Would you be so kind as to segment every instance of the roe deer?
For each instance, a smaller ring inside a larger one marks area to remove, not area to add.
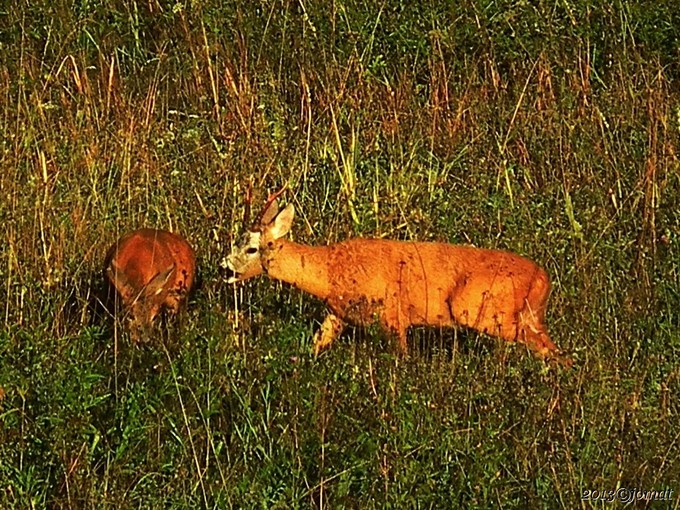
[[[141,332],[147,332],[158,314],[164,308],[176,315],[186,304],[187,296],[193,284],[195,275],[195,253],[191,246],[179,235],[164,230],[140,229],[121,237],[108,251],[105,263],[105,276],[108,281],[117,291],[128,316],[132,340],[139,340]]]
[[[407,329],[411,326],[451,327],[458,324],[513,342],[523,342],[542,358],[555,358],[567,365],[572,364],[568,358],[560,358],[560,352],[547,333],[544,316],[551,285],[546,272],[529,259],[508,252],[430,242],[410,242],[359,238],[324,246],[308,246],[285,240],[293,222],[294,208],[291,203],[279,213],[275,194],[267,203],[241,245],[235,248],[227,258],[227,267],[235,273],[228,281],[232,284],[266,272],[270,278],[286,282],[323,300],[331,310],[314,336],[314,355],[329,346],[345,327],[345,322],[357,325],[366,325],[376,322],[397,336],[400,350],[405,353],[407,349]]]

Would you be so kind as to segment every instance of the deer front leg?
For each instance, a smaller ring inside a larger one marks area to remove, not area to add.
[[[339,335],[345,327],[345,323],[338,317],[332,314],[327,315],[318,331],[314,334],[313,341],[313,353],[316,357],[323,350],[327,349]]]

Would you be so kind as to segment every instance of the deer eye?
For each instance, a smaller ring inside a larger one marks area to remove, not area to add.
[[[246,249],[246,254],[251,255],[257,253],[258,249],[254,247],[250,247]]]

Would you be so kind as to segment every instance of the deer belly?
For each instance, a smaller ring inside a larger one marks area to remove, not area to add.
[[[446,327],[452,326],[454,322],[447,304],[445,301],[434,300],[436,301],[425,301],[417,303],[412,303],[402,309],[405,313],[406,319],[410,325],[417,326]]]
[[[384,300],[372,298],[360,295],[352,296],[335,296],[326,300],[326,302],[333,312],[347,322],[357,325],[369,325],[378,322],[382,322],[385,314],[385,305]]]

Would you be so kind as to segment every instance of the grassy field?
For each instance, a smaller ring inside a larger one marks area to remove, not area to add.
[[[20,2],[0,6],[0,395],[0,509],[49,508],[623,508],[625,501],[582,501],[586,490],[674,490],[666,501],[632,503],[631,507],[680,508],[680,12],[674,0],[407,2],[204,1]],[[245,193],[252,186],[254,208],[284,184],[298,211],[292,238],[318,245],[358,236],[441,241],[512,250],[534,259],[551,274],[553,289],[547,319],[552,338],[576,360],[573,370],[547,367],[525,349],[467,331],[411,330],[409,357],[400,359],[391,341],[374,328],[348,330],[331,350],[314,359],[310,338],[324,316],[324,303],[265,277],[237,286],[227,285],[219,264],[243,229]],[[182,328],[164,324],[153,341],[136,348],[100,305],[104,252],[123,233],[145,225],[182,232],[198,252],[201,278]]]

